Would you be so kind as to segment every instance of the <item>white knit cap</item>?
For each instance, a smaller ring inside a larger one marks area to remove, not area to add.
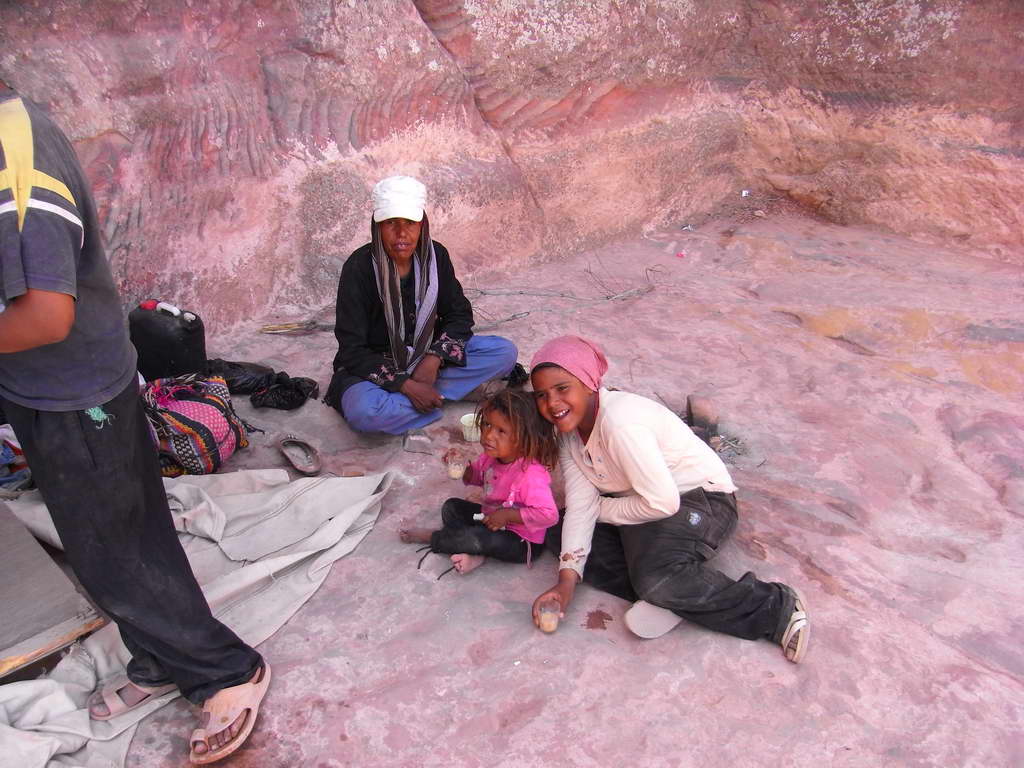
[[[426,196],[426,187],[415,178],[400,175],[386,178],[378,182],[373,189],[372,195],[373,207],[373,221],[378,222],[393,218],[402,218],[417,222],[423,219]]]

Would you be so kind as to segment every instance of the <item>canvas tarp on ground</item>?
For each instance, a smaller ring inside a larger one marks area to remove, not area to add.
[[[334,561],[352,551],[374,525],[392,478],[388,472],[355,478],[317,477],[290,480],[286,470],[274,469],[168,479],[165,483],[176,527],[186,552],[215,615],[251,645],[257,645],[277,631],[321,585]],[[0,685],[0,752],[6,763],[24,768],[121,768],[138,721],[179,695],[175,692],[110,722],[90,721],[84,703],[98,681],[121,671],[129,658],[114,625],[109,625],[73,647],[46,678]],[[39,492],[31,493],[8,505],[37,537],[59,548],[60,542]]]

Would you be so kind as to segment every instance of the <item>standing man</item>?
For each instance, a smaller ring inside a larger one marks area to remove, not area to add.
[[[18,438],[76,576],[95,603],[115,622],[131,655],[126,677],[109,682],[89,698],[90,717],[107,720],[177,687],[188,700],[203,708],[203,720],[191,737],[191,762],[210,763],[235,751],[250,734],[271,673],[259,654],[213,617],[175,533],[159,470],[158,460],[138,394],[135,350],[129,340],[120,301],[103,250],[94,200],[70,142],[39,108],[21,98],[0,79],[0,306],[0,403]]]
[[[339,347],[334,362],[335,372],[325,401],[343,414],[351,427],[357,431],[396,434],[423,427],[441,418],[441,406],[445,400],[461,400],[479,385],[509,373],[515,365],[517,352],[513,343],[498,336],[473,336],[473,310],[461,287],[445,246],[431,239],[425,210],[426,186],[410,176],[393,176],[376,183],[372,196],[371,241],[352,253],[342,269],[337,296],[335,332]]]

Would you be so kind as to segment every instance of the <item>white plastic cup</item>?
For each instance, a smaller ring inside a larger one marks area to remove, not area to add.
[[[476,443],[480,441],[481,436],[480,431],[476,424],[476,417],[475,413],[468,413],[460,418],[460,423],[464,440],[471,443]]]
[[[558,626],[561,607],[558,601],[550,599],[542,603],[538,608],[539,628],[546,633],[552,633],[556,631]]]

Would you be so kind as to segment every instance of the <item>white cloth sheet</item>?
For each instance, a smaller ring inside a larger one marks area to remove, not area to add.
[[[168,479],[165,483],[178,534],[215,615],[254,647],[277,631],[322,584],[333,562],[353,550],[374,525],[392,479],[389,472],[359,478],[315,477],[289,481],[287,471],[274,469]],[[85,703],[98,681],[123,671],[129,657],[112,623],[74,646],[46,678],[0,685],[0,764],[25,768],[122,768],[138,721],[178,696],[176,691],[109,722],[90,721]],[[7,504],[38,538],[59,547],[59,539],[37,491]]]

